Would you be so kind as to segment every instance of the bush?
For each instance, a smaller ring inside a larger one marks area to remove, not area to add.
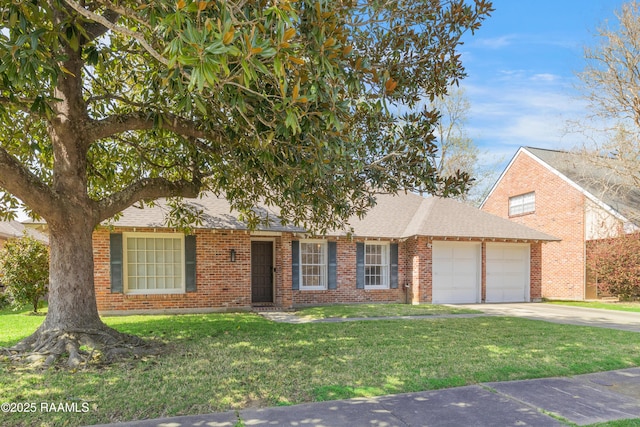
[[[49,271],[49,251],[46,245],[31,237],[25,236],[20,238],[7,241],[0,253],[0,269],[5,290],[13,307],[17,309],[29,304],[33,306],[33,311],[37,312],[39,300],[46,295],[48,289]]]
[[[593,242],[588,253],[588,262],[590,273],[595,275],[599,291],[618,297],[622,300],[628,300],[640,298],[640,233],[622,235],[621,237]]]
[[[8,295],[4,291],[0,291],[0,310],[5,308],[9,306],[10,304],[10,299]]]

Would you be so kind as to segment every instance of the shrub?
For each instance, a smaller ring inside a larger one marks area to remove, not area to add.
[[[596,276],[597,283],[599,290],[604,293],[616,296],[623,300],[640,298],[640,233],[624,235],[620,237],[592,242],[588,255],[588,263],[590,272]]]
[[[0,293],[0,310],[5,308],[9,306],[10,304],[10,299],[8,295],[3,291],[5,290],[1,290]]]
[[[31,237],[25,236],[20,238],[7,241],[0,253],[0,270],[5,288],[5,292],[9,297],[11,303],[16,309],[29,304],[33,305],[33,311],[37,312],[39,300],[47,294],[49,275],[49,253],[46,245]]]

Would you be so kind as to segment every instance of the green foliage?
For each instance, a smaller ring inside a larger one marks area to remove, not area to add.
[[[104,207],[187,194],[176,183],[192,182],[199,189],[224,194],[252,225],[260,219],[252,209],[258,200],[280,207],[281,217],[292,223],[322,230],[340,225],[353,214],[361,215],[375,203],[375,193],[419,189],[446,196],[465,192],[471,177],[455,170],[451,176],[439,176],[431,161],[435,150],[433,131],[437,112],[416,110],[423,100],[439,96],[465,75],[457,50],[462,33],[477,30],[492,8],[487,0],[368,1],[314,0],[263,2],[164,0],[143,3],[131,0],[117,2],[60,0],[50,2],[11,2],[0,9],[0,125],[5,130],[0,137],[0,156],[5,150],[38,180],[34,185],[53,186],[60,169],[56,169],[53,155],[59,145],[82,147],[74,163],[91,199],[104,209],[89,216],[100,221],[117,213]],[[24,190],[2,182],[10,196],[0,200],[5,211],[14,212]],[[32,210],[51,222],[42,204],[27,203]],[[79,193],[69,185],[70,198]],[[63,127],[71,122],[73,131]]]
[[[9,306],[11,301],[10,300],[9,295],[3,291],[1,292],[0,293],[0,310],[1,310]]]
[[[592,242],[590,247],[588,259],[588,267],[597,280],[598,289],[606,294],[617,296],[622,300],[640,299],[640,233],[634,234],[628,234],[615,238]]]
[[[33,313],[37,312],[40,299],[47,294],[49,275],[49,251],[46,245],[29,236],[25,236],[20,238],[7,241],[0,252],[0,271],[6,294],[10,297],[11,304],[17,309],[29,304],[33,307]]]

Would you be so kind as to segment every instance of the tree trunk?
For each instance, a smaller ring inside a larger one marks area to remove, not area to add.
[[[68,225],[51,224],[50,233],[50,276],[48,306],[48,312],[44,322],[36,332],[9,349],[15,359],[20,359],[26,356],[28,361],[45,360],[46,365],[52,364],[61,356],[68,356],[68,365],[73,367],[83,362],[87,363],[91,357],[96,355],[95,350],[107,361],[123,353],[135,354],[155,352],[157,346],[146,343],[138,337],[123,334],[105,325],[99,317],[95,296],[92,239],[93,226],[88,218],[75,215],[65,222]],[[81,346],[86,346],[91,352],[84,351]]]
[[[50,276],[48,306],[48,314],[41,329],[47,330],[56,329],[99,328],[104,326],[98,315],[94,286],[94,269],[92,243],[92,236],[93,226],[79,222],[66,227],[53,225],[50,230]]]

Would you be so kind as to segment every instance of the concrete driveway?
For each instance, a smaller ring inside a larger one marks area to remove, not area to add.
[[[488,315],[519,317],[536,320],[542,320],[557,323],[584,326],[590,326],[640,332],[640,313],[587,308],[540,303],[501,303],[499,304],[480,304],[454,305],[458,307],[463,307],[482,311]]]

